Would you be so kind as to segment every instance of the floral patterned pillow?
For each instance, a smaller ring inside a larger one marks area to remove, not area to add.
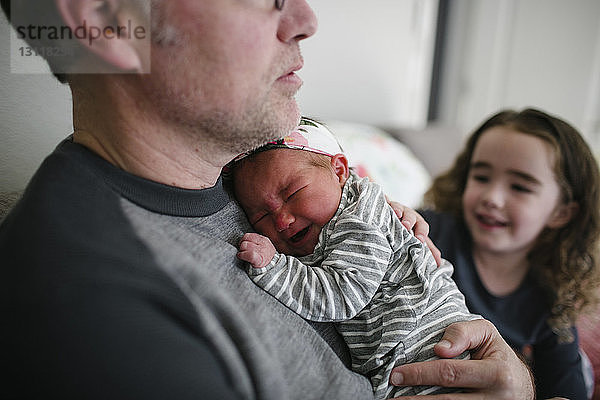
[[[340,121],[324,121],[337,138],[349,160],[350,165],[359,176],[368,176],[372,181],[376,182],[382,186],[386,195],[391,199],[405,205],[415,208],[421,204],[422,196],[431,183],[431,178],[425,167],[405,145],[384,131],[370,125],[344,122]]]

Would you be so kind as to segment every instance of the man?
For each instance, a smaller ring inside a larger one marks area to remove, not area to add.
[[[115,37],[113,26],[141,27],[151,11],[144,0],[57,0],[39,3],[32,0],[11,0],[11,14],[25,12],[60,19],[44,22],[45,26],[96,27],[106,34],[95,41],[82,37],[68,62],[48,58],[51,67],[72,89],[74,133],[49,156],[32,179],[22,199],[0,227],[0,251],[4,257],[0,292],[5,305],[3,361],[11,370],[0,390],[0,397],[123,398],[321,398],[344,399],[373,397],[368,380],[346,369],[347,353],[330,325],[309,325],[250,282],[236,258],[236,244],[249,225],[238,207],[221,187],[220,169],[237,154],[285,133],[298,123],[299,113],[294,97],[302,82],[294,73],[303,66],[298,43],[316,31],[316,19],[305,0],[185,0],[152,2],[152,41],[150,49],[130,36]],[[473,348],[473,361],[442,360],[399,367],[391,379],[396,385],[438,384],[469,388],[490,398],[533,398],[532,382],[527,370],[489,323],[477,322],[451,326],[437,352],[447,358]],[[9,9],[9,0],[1,0],[4,11]]]

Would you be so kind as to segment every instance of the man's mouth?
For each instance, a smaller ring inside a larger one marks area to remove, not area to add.
[[[305,237],[308,232],[310,228],[310,225],[305,228],[301,230],[291,237],[290,238],[289,240],[293,243],[297,243],[301,241]]]
[[[302,85],[302,79],[295,73],[303,68],[303,60],[301,59],[296,62],[296,63],[289,67],[289,69],[285,70],[282,74],[276,81],[281,81],[291,83],[298,85]]]
[[[303,60],[301,59],[298,61],[286,71],[282,74],[282,76],[286,76],[291,75],[300,70],[303,68]]]

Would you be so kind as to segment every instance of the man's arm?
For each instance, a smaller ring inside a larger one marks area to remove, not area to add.
[[[486,399],[531,400],[535,399],[535,389],[531,372],[502,338],[493,324],[485,320],[454,323],[448,327],[442,339],[435,347],[436,353],[443,358],[455,357],[467,349],[473,351],[471,360],[444,359],[404,365],[394,368],[390,380],[391,384],[399,386],[430,385],[465,388],[472,394],[475,393]],[[424,400],[430,398],[459,399],[464,398],[464,394],[454,393],[441,395],[410,397],[403,397],[402,399]]]

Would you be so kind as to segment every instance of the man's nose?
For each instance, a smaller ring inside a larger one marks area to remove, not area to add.
[[[281,209],[276,213],[274,217],[275,223],[275,227],[278,232],[281,232],[285,230],[290,227],[290,225],[294,223],[295,219],[293,215],[285,209]]]
[[[293,41],[298,42],[315,34],[318,25],[316,16],[306,0],[297,0],[295,1],[288,1],[283,8],[281,22],[277,34],[279,39],[286,43]]]

